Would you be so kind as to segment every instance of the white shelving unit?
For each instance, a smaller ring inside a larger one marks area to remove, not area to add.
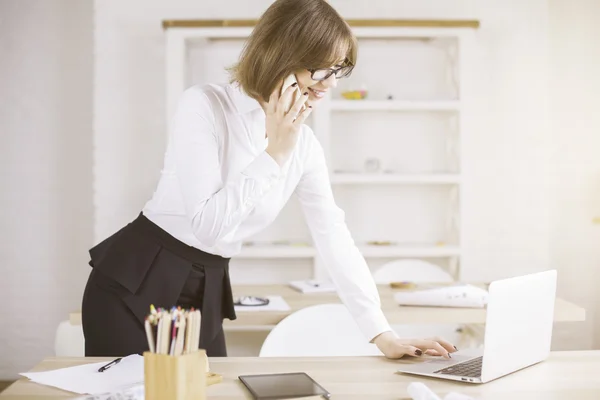
[[[339,81],[338,88],[324,98],[311,114],[310,125],[325,151],[331,173],[331,182],[338,203],[346,213],[348,225],[360,250],[371,266],[379,259],[412,258],[435,259],[459,278],[464,248],[461,216],[465,211],[462,200],[465,188],[463,155],[465,138],[475,133],[469,131],[469,104],[464,82],[472,68],[469,61],[473,50],[473,33],[478,21],[367,21],[349,20],[359,43],[359,62],[350,78]],[[165,21],[166,48],[167,116],[172,117],[181,91],[193,84],[228,80],[223,68],[234,63],[255,21],[212,21]],[[276,266],[289,260],[312,263],[314,279],[326,278],[325,268],[311,242],[308,231],[297,216],[298,210],[292,210],[278,222],[271,234],[263,233],[234,260],[260,262]],[[367,82],[368,96],[363,100],[346,100],[340,95],[343,90],[359,89]],[[378,172],[367,172],[363,165],[368,158],[376,158],[384,164]],[[303,245],[271,244],[285,242],[307,242]],[[387,241],[394,244],[363,244]]]
[[[375,185],[380,184],[418,185],[451,185],[460,183],[460,174],[409,174],[387,173],[335,173],[331,175],[331,183],[339,185],[345,184],[350,185],[357,185],[362,184],[366,185],[371,184]]]
[[[362,100],[358,101],[346,100],[333,100],[330,104],[330,109],[336,111],[459,111],[460,107],[460,102],[456,101],[418,101],[376,100]]]

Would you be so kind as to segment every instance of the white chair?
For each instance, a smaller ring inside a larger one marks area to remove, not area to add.
[[[449,283],[454,282],[453,277],[446,271],[437,265],[423,260],[415,259],[404,259],[393,261],[385,264],[372,273],[376,284],[388,284],[392,282],[435,283]],[[424,337],[439,336],[459,346],[464,347],[468,343],[464,333],[464,327],[458,324],[404,324],[400,325],[394,325],[393,328],[400,337]]]
[[[259,357],[273,357],[284,356],[288,357],[305,356],[347,356],[382,355],[376,345],[369,343],[362,333],[344,304],[337,304],[323,304],[304,308],[291,314],[276,325],[266,338],[259,353]]]
[[[60,357],[83,357],[85,354],[85,350],[83,330],[81,324],[77,325],[73,325],[68,320],[60,322],[56,331],[54,348],[55,356]]]
[[[386,284],[397,281],[403,281],[427,283],[450,283],[454,281],[453,277],[447,272],[437,265],[423,260],[415,259],[402,259],[389,262],[383,265],[374,272],[373,275],[375,282],[379,284]]]

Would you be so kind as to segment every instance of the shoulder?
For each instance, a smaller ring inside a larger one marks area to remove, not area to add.
[[[210,84],[206,85],[193,85],[184,90],[179,97],[175,111],[170,122],[169,130],[173,133],[173,137],[179,139],[192,138],[197,137],[197,132],[202,131],[207,133],[211,131],[214,136],[218,136],[217,125],[217,116],[221,114],[215,111],[215,104],[219,103],[215,96],[222,96],[225,91],[224,85]]]
[[[217,125],[217,119],[221,120],[222,116],[231,114],[228,98],[228,84],[206,84],[204,85],[194,85],[189,87],[180,95],[173,119],[173,123],[176,127],[182,124],[191,124],[203,123],[209,125],[213,130]]]
[[[222,99],[227,96],[226,89],[227,91],[227,85],[221,84],[207,84],[205,85],[194,85],[187,88],[181,95],[179,99],[179,108],[195,107],[198,110],[212,110],[214,102],[213,100]]]

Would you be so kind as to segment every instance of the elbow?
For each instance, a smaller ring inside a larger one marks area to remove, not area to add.
[[[214,247],[222,240],[232,236],[236,230],[236,225],[232,223],[229,219],[224,220],[221,218],[209,218],[200,213],[191,218],[191,228],[194,235],[201,244],[208,247]]]
[[[205,207],[201,207],[189,216],[192,231],[197,240],[203,245],[211,248],[217,246],[220,241],[225,240],[234,235],[241,220],[239,212],[225,212],[224,210],[219,212],[212,207]]]
[[[216,237],[208,235],[200,234],[198,232],[194,231],[194,235],[199,242],[203,245],[210,248],[216,247],[215,246],[218,240]]]
[[[219,226],[218,228],[215,223],[211,223],[203,219],[200,213],[191,218],[191,228],[194,235],[197,240],[203,245],[211,248],[215,246],[221,238]]]

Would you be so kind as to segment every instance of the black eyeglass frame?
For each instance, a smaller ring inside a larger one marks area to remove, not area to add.
[[[337,79],[345,78],[350,76],[355,66],[349,62],[346,59],[343,66],[336,68],[325,68],[313,69],[307,68],[308,71],[311,72],[311,79],[315,81],[320,81],[328,79],[332,74],[336,74]],[[329,71],[324,78],[319,79],[315,79],[314,76],[317,71]],[[345,68],[349,68],[347,72],[343,75],[338,77],[337,73]]]
[[[247,307],[262,306],[268,305],[270,303],[270,299],[265,297],[247,296],[242,296],[234,300],[234,305],[239,306]],[[254,300],[258,303],[254,304],[244,304],[244,300]]]

